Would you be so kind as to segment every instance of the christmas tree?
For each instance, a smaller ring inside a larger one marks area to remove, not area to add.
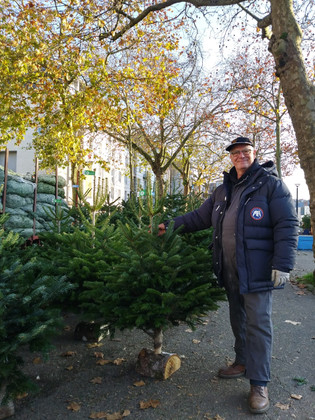
[[[34,388],[34,385],[29,378],[25,376],[21,369],[24,360],[19,355],[19,350],[27,345],[31,351],[39,351],[47,355],[51,347],[51,339],[58,333],[62,323],[60,312],[51,304],[59,299],[61,294],[67,294],[70,288],[62,276],[47,275],[45,266],[37,260],[32,248],[23,248],[21,239],[18,235],[11,232],[7,234],[4,230],[0,228],[0,339],[1,343],[0,350],[0,406],[2,403],[2,410],[12,410],[12,399],[19,394]],[[3,223],[5,217],[1,216],[0,223]]]
[[[138,217],[138,224],[132,220],[125,224],[118,222],[120,234],[111,252],[116,252],[120,259],[110,268],[101,281],[84,281],[84,287],[88,289],[81,294],[82,306],[91,319],[98,319],[107,324],[112,334],[117,330],[139,328],[151,336],[153,341],[154,355],[162,355],[163,333],[166,329],[183,322],[194,328],[202,319],[207,312],[218,308],[217,301],[225,299],[224,291],[217,287],[211,269],[211,257],[207,248],[189,244],[178,232],[173,230],[171,223],[165,235],[157,237],[158,225],[161,220],[161,204],[154,204],[152,197],[148,197],[147,206],[139,205],[148,218]],[[145,219],[149,220],[149,225],[142,222]]]

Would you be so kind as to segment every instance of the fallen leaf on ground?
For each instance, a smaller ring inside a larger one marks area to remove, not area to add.
[[[133,383],[134,386],[139,387],[146,385],[145,384],[145,383],[142,379],[141,381],[137,381]]]
[[[116,412],[118,413],[108,414],[106,420],[122,420],[124,416],[125,417],[129,415],[130,415],[130,411],[125,409],[123,413]]]
[[[104,359],[98,359],[96,362],[97,365],[101,365],[101,366],[112,363],[112,361]]]
[[[195,339],[194,339],[191,341],[195,344],[198,344],[202,341]]]
[[[158,400],[150,400],[146,401],[141,401],[139,405],[140,405],[140,409],[146,409],[151,407],[154,408],[158,407],[160,405],[160,401]]]
[[[69,371],[73,370],[73,366],[69,366],[65,368],[65,369]]]
[[[275,406],[281,409],[282,410],[288,410],[289,408],[289,404],[276,403]]]
[[[90,380],[90,382],[94,384],[101,384],[102,382],[102,377],[96,377]]]
[[[300,400],[302,399],[302,395],[295,394],[291,394],[291,398],[293,399]]]
[[[42,363],[42,361],[40,357],[37,357],[33,359],[33,364],[38,364]]]
[[[185,330],[185,332],[192,333],[193,332],[192,329],[189,328]]]
[[[71,357],[77,354],[76,353],[75,351],[68,351],[61,354],[62,357]]]
[[[92,412],[89,417],[89,418],[94,419],[107,419],[107,413],[105,412]]]
[[[99,358],[103,359],[104,357],[104,353],[100,352],[94,352],[94,356],[97,358]]]
[[[123,362],[127,360],[123,358],[118,358],[116,359],[112,362],[116,365],[119,365],[123,363]]]
[[[300,322],[288,320],[285,320],[285,323],[289,323],[293,325],[299,325],[302,323]]]
[[[28,396],[28,394],[29,393],[25,392],[21,394],[19,394],[15,397],[19,400],[20,400]]]
[[[67,326],[64,326],[64,331],[71,331],[71,327],[69,325],[65,325]]]
[[[91,348],[102,347],[103,345],[103,343],[99,343],[95,342],[96,343],[87,343],[86,346],[87,348]]]
[[[76,402],[71,402],[67,407],[68,410],[71,410],[76,412],[80,410],[81,406]]]

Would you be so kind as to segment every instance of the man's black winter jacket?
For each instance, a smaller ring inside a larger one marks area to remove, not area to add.
[[[222,221],[229,202],[230,191],[233,182],[242,182],[246,186],[241,196],[237,214],[235,231],[236,235],[236,258],[240,288],[240,294],[270,290],[274,287],[271,278],[272,269],[289,272],[294,266],[298,234],[298,221],[293,201],[289,191],[285,184],[278,178],[275,165],[270,161],[260,166],[256,159],[240,180],[236,180],[236,172],[234,167],[229,173],[224,172],[224,181],[202,205],[196,210],[175,218],[174,228],[184,225],[182,232],[191,232],[213,227],[213,269],[222,287]]]

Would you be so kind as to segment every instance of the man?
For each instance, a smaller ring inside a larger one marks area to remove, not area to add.
[[[214,270],[220,285],[225,287],[228,297],[231,327],[235,338],[235,362],[230,366],[221,368],[218,373],[219,377],[229,379],[245,375],[250,381],[249,408],[251,412],[259,414],[267,411],[269,407],[267,384],[270,380],[270,369],[272,346],[272,289],[283,288],[285,283],[289,278],[289,272],[293,269],[297,244],[298,222],[292,198],[287,187],[278,177],[274,164],[270,161],[260,165],[256,159],[256,152],[251,141],[245,137],[237,137],[226,149],[234,166],[229,172],[224,172],[224,181],[202,205],[196,210],[174,219],[174,229],[183,225],[183,232],[191,232],[213,227],[213,260]],[[164,233],[169,222],[159,224],[159,235]]]

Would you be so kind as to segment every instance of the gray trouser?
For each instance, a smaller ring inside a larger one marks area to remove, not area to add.
[[[227,295],[229,303],[230,321],[233,333],[235,337],[235,344],[236,362],[245,365],[246,369],[246,378],[259,381],[270,381],[270,369],[272,349],[272,337],[273,333],[271,316],[272,310],[272,291],[270,291],[240,295],[234,284],[233,286],[226,284]]]

